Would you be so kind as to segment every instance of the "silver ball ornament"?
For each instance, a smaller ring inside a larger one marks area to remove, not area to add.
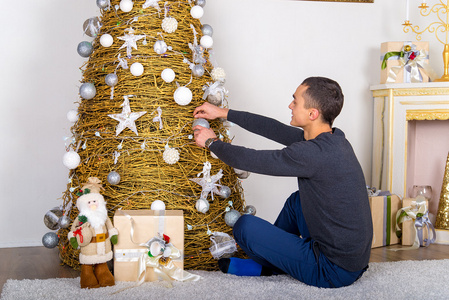
[[[86,41],[83,41],[78,44],[77,49],[78,54],[82,57],[88,57],[92,54],[93,50],[93,47],[91,43]]]
[[[212,104],[216,106],[220,106],[222,104],[223,98],[222,94],[219,92],[218,92],[214,94],[209,94],[207,97],[207,101]]]
[[[83,30],[85,34],[91,37],[95,37],[98,33],[102,25],[98,17],[94,17],[87,19],[83,24]]]
[[[210,124],[209,123],[206,119],[200,118],[196,119],[195,119],[192,124],[192,128],[199,125],[200,126],[204,127],[205,128],[210,128]]]
[[[109,86],[113,87],[114,86],[118,83],[118,77],[115,73],[111,73],[107,75],[106,75],[105,79],[105,83]]]
[[[69,217],[65,215],[64,215],[59,219],[58,223],[60,228],[67,228],[71,225],[70,224],[71,221]]]
[[[230,197],[231,193],[232,193],[231,189],[227,186],[221,186],[219,189],[219,196],[225,199]]]
[[[121,178],[119,173],[115,172],[116,171],[112,171],[108,174],[107,179],[107,180],[111,185],[115,185],[119,183]]]
[[[57,234],[53,232],[49,232],[45,234],[42,239],[42,244],[47,248],[53,248],[57,246],[59,242],[59,238]]]
[[[200,77],[204,75],[205,71],[204,67],[200,64],[197,64],[193,67],[192,72],[193,76],[198,77]]]
[[[225,222],[228,226],[233,227],[237,221],[240,217],[241,215],[237,210],[231,209],[230,211],[226,212],[224,218]]]
[[[245,179],[249,177],[250,174],[251,173],[247,171],[234,168],[234,170],[238,178],[243,179]]]
[[[196,201],[195,207],[197,210],[198,211],[204,214],[209,210],[210,205],[208,201],[205,199],[201,198]]]
[[[89,100],[95,97],[96,93],[96,89],[94,84],[87,82],[88,83],[84,83],[80,86],[79,91],[80,96],[84,99]]]
[[[203,24],[201,28],[203,35],[211,36],[212,38],[213,34],[213,29],[211,25],[207,24]]]
[[[59,207],[55,207],[47,212],[44,216],[44,223],[50,230],[54,230],[58,229],[59,225],[58,222],[61,216],[63,216],[63,212],[62,211]]]
[[[256,213],[256,209],[255,207],[251,205],[247,205],[244,209],[243,214],[255,215]]]
[[[196,0],[195,3],[197,5],[203,7],[206,5],[206,0]]]
[[[161,40],[159,40],[155,42],[154,47],[153,47],[155,52],[160,55],[165,53],[166,52],[168,48],[167,44],[163,41]]]
[[[110,1],[108,0],[96,0],[96,3],[99,8],[104,9],[108,7],[110,3]]]

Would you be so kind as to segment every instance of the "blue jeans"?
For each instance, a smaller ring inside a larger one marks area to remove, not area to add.
[[[334,288],[346,286],[351,284],[361,277],[366,269],[355,272],[350,272],[336,265],[330,261],[319,251],[317,243],[312,239],[304,219],[298,190],[288,198],[274,225],[260,218],[250,215],[242,215],[235,224],[233,230],[234,237],[236,241],[249,257],[258,263],[273,270],[273,272],[280,274],[286,273],[306,284],[319,287]]]

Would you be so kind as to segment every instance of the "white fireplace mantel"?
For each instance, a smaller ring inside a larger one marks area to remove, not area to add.
[[[407,161],[410,150],[411,141],[408,140],[408,122],[416,120],[449,120],[449,82],[430,82],[432,83],[400,84],[386,84],[371,86],[374,102],[373,135],[372,178],[371,186],[383,190],[387,190],[402,197],[408,197],[407,188],[415,183],[409,182],[407,185]],[[441,166],[443,170],[449,148],[449,129],[446,134],[438,137],[435,143],[443,144],[442,148],[447,147]],[[437,197],[433,201],[434,211],[439,199],[441,186],[433,186],[434,193]],[[449,122],[438,122],[447,125]]]

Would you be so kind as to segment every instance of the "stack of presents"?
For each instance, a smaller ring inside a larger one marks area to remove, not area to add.
[[[371,195],[369,199],[373,223],[373,237],[372,248],[398,244],[402,244],[405,248],[416,249],[422,246],[426,247],[435,241],[435,230],[429,218],[428,204],[428,200],[422,196],[414,198],[405,198],[401,200],[398,196],[387,192],[378,192],[374,193],[370,190]]]

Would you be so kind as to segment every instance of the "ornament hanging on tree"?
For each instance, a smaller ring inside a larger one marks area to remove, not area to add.
[[[78,44],[77,49],[78,54],[82,57],[88,57],[92,54],[93,50],[93,47],[91,43],[86,41],[83,41]]]
[[[158,1],[160,0],[145,0],[147,1],[143,4],[142,8],[145,9],[149,7],[152,7],[158,10],[159,11],[161,10],[158,4]]]
[[[191,16],[195,19],[199,19],[203,16],[204,12],[203,8],[201,6],[197,5],[196,5],[192,7],[190,11]]]
[[[142,64],[138,62],[134,63],[133,63],[130,68],[130,72],[133,73],[131,74],[137,77],[142,75],[144,71],[144,68]]]
[[[57,234],[53,232],[48,232],[43,236],[42,241],[43,246],[44,246],[47,248],[53,248],[57,246],[59,242],[59,238]]]
[[[100,38],[100,44],[104,47],[108,48],[108,47],[112,46],[113,42],[113,37],[109,34],[103,34]]]
[[[219,188],[219,192],[218,195],[223,198],[225,199],[230,197],[231,193],[232,193],[231,189],[227,186],[222,186]]]
[[[172,69],[168,68],[166,68],[161,72],[161,76],[164,81],[168,83],[172,82],[175,78],[175,73]]]
[[[210,103],[217,106],[220,106],[225,98],[228,92],[224,87],[222,82],[217,81],[212,84],[208,83],[204,86],[203,87],[204,92],[203,96],[203,100],[206,100]]]
[[[203,7],[206,5],[206,0],[196,0],[195,3],[197,5]]]
[[[63,157],[63,164],[69,169],[76,169],[80,163],[81,160],[79,154],[74,151],[71,148],[71,150],[65,153]]]
[[[117,38],[124,41],[123,45],[119,48],[119,50],[125,48],[126,48],[127,52],[127,56],[130,57],[132,56],[132,49],[133,47],[136,51],[138,49],[137,46],[137,41],[141,39],[147,37],[144,35],[134,35],[134,30],[133,28],[129,28],[125,30],[124,36],[119,37]]]
[[[230,210],[225,213],[225,214],[224,218],[225,222],[228,226],[233,227],[237,221],[240,217],[241,215],[237,210],[233,209]]]
[[[243,213],[244,214],[255,215],[256,213],[256,209],[255,207],[251,205],[246,205],[248,206],[245,206]]]
[[[211,26],[208,24],[203,24],[201,28],[203,35],[206,35],[212,37],[213,35],[213,30],[212,26]]]
[[[108,175],[107,177],[107,181],[112,185],[117,185],[120,181],[121,178],[119,174],[115,171],[111,171]]]
[[[193,76],[198,77],[199,77],[203,76],[205,71],[204,67],[200,64],[195,64],[192,70],[192,72]]]
[[[171,148],[167,146],[164,151],[163,154],[163,158],[166,163],[171,165],[174,164],[178,162],[180,157],[179,152],[177,149],[173,148]]]
[[[96,88],[93,83],[87,82],[85,83],[84,83],[80,86],[79,91],[80,96],[84,99],[89,100],[95,97],[96,93]]]
[[[157,40],[154,45],[154,47],[153,47],[155,52],[160,55],[165,53],[167,51],[168,47],[166,43],[165,42],[161,40]]]
[[[223,68],[217,67],[216,67],[212,70],[211,75],[212,79],[215,81],[224,82],[226,78],[226,74]]]
[[[200,40],[200,45],[204,48],[208,49],[213,47],[213,39],[212,37],[208,35],[204,35]]]
[[[108,86],[113,87],[118,83],[118,77],[115,73],[111,73],[105,76],[105,82]]]
[[[190,178],[190,180],[202,186],[201,199],[206,199],[210,192],[211,194],[212,199],[214,199],[213,194],[218,194],[219,192],[218,188],[216,188],[220,185],[216,183],[222,178],[223,174],[223,172],[221,168],[218,173],[214,175],[210,176],[211,166],[210,162],[206,161],[203,165],[203,169],[202,172],[198,173],[197,176],[198,177],[202,174],[203,176],[202,178]]]
[[[229,258],[233,256],[233,255],[237,250],[237,248],[235,240],[229,235],[225,233],[221,232],[213,232],[210,238],[211,240],[211,246],[209,249],[214,259],[227,258]]]
[[[209,210],[210,205],[208,201],[204,199],[201,198],[197,200],[195,206],[196,210],[204,214]]]
[[[110,0],[96,0],[96,3],[99,8],[104,9],[108,8],[110,5]]]
[[[54,230],[58,229],[59,225],[58,223],[60,218],[63,216],[63,212],[61,208],[59,207],[54,207],[54,208],[48,211],[44,216],[44,223],[50,230]]]
[[[190,89],[184,86],[180,86],[182,87],[178,87],[174,93],[174,99],[176,103],[182,106],[188,105],[191,101],[193,97],[192,93]]]
[[[234,168],[234,170],[238,178],[243,179],[245,179],[249,177],[250,173],[250,172]]]
[[[176,31],[178,26],[178,23],[176,19],[172,17],[167,17],[165,18],[164,18],[161,25],[163,30],[168,33],[172,33]]]
[[[102,25],[98,17],[94,17],[87,19],[83,24],[83,30],[85,34],[91,37],[96,37],[96,36],[99,32]]]
[[[121,0],[119,6],[121,11],[122,10],[124,12],[130,12],[133,8],[133,2],[130,0]]]
[[[73,123],[77,122],[78,118],[79,118],[78,113],[78,111],[74,109],[67,111],[67,119],[70,120],[68,121]]]
[[[129,102],[129,97],[132,95],[127,95],[129,96],[123,96],[124,100],[125,99],[121,106],[123,107],[122,109],[122,113],[118,114],[109,114],[108,116],[119,122],[119,123],[116,128],[116,136],[117,136],[126,128],[130,128],[128,129],[132,130],[137,136],[138,134],[136,126],[135,121],[143,115],[146,114],[146,111],[136,112],[131,112],[131,110]]]

